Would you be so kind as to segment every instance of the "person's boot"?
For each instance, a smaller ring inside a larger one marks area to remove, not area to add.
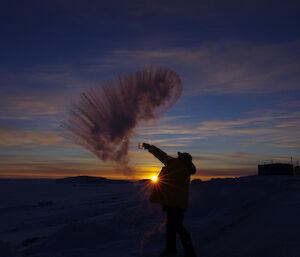
[[[166,248],[161,252],[160,256],[173,256],[177,254],[176,241],[176,232],[174,233],[166,233]]]
[[[187,243],[184,246],[184,257],[196,257],[196,253],[193,246],[191,241]]]
[[[188,234],[187,234],[183,237],[181,237],[182,244],[184,249],[184,257],[196,257],[196,253],[193,246],[190,235]]]
[[[160,254],[160,256],[172,256],[177,255],[177,249],[171,249],[165,248]]]

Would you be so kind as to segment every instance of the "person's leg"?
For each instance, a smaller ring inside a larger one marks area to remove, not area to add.
[[[166,207],[168,206],[165,207],[167,223],[166,224],[166,235],[165,233],[166,241],[166,247],[162,253],[159,255],[164,256],[170,256],[175,255],[177,254],[176,243],[176,216],[174,215],[174,211],[172,207]]]
[[[181,241],[184,248],[184,257],[196,257],[196,252],[195,254],[194,248],[192,243],[190,234],[184,226],[183,222],[184,220],[184,210],[175,208],[175,213],[177,214],[173,216],[176,217],[176,231],[180,236]]]

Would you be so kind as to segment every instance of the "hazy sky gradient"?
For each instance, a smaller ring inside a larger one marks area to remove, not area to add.
[[[84,89],[113,78],[117,75],[154,65],[167,67],[176,71],[182,78],[184,90],[183,95],[175,105],[161,120],[139,125],[133,138],[130,150],[131,165],[136,168],[136,178],[150,177],[160,171],[161,164],[145,151],[137,150],[137,142],[144,141],[157,145],[175,157],[178,151],[187,151],[193,155],[199,177],[222,176],[235,176],[255,174],[258,162],[274,160],[288,162],[293,155],[295,161],[300,161],[300,50],[299,17],[300,5],[293,1],[200,1],[97,1],[12,1],[1,6],[0,15],[1,46],[0,55],[0,177],[60,177],[72,175],[94,175],[112,177],[124,177],[112,163],[103,163],[88,152],[62,138],[60,125],[66,116],[66,111]]]

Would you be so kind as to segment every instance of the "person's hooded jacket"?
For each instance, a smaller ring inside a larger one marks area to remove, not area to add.
[[[190,175],[195,174],[196,170],[194,165],[191,160],[184,159],[171,157],[161,150],[155,146],[151,145],[148,150],[151,153],[165,165],[158,176],[157,182],[152,184],[152,191],[150,195],[150,201],[155,203],[159,203],[164,206],[168,206],[175,207],[183,209],[187,209],[188,205],[189,186],[190,180]]]

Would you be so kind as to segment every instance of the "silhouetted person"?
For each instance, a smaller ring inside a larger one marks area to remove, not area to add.
[[[154,183],[152,192],[150,196],[150,201],[153,202],[162,204],[164,212],[166,211],[167,222],[166,227],[166,247],[160,255],[161,256],[169,256],[177,254],[176,241],[176,233],[178,233],[184,248],[184,257],[194,257],[196,256],[191,239],[190,234],[183,225],[184,213],[188,206],[188,200],[190,176],[191,174],[195,174],[196,168],[192,162],[192,158],[191,154],[178,152],[178,157],[176,158],[172,157],[153,145],[143,143],[143,147],[151,153],[165,165],[158,176],[157,183]]]

